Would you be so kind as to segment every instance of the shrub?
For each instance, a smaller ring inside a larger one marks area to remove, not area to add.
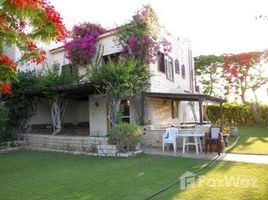
[[[208,108],[207,113],[210,121],[214,124],[221,124],[221,118],[223,121],[223,123],[230,125],[249,125],[253,123],[254,122],[253,117],[250,106],[248,105],[241,104],[235,103],[225,103],[222,108],[222,117],[221,115],[220,106],[218,105],[209,105]],[[261,118],[265,124],[268,122],[268,105],[259,105],[258,108]]]
[[[138,125],[134,124],[121,123],[116,125],[111,129],[109,136],[109,142],[112,144],[116,144],[119,151],[123,152],[135,150],[136,146],[140,140],[142,135],[142,133],[141,129]]]
[[[1,127],[0,134],[0,147],[1,145],[1,144],[5,144],[6,143],[4,142],[13,141],[16,139],[16,132],[14,128],[10,127]]]
[[[8,120],[8,115],[9,111],[5,106],[1,105],[0,106],[0,127],[1,127],[6,124],[6,123]]]

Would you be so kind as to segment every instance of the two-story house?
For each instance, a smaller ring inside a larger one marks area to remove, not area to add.
[[[202,110],[202,102],[205,100],[220,101],[222,100],[202,94],[195,93],[194,69],[191,45],[190,41],[186,39],[176,38],[170,36],[167,38],[171,43],[172,49],[168,56],[164,55],[163,52],[158,52],[157,62],[149,64],[149,71],[152,75],[150,79],[150,86],[148,90],[143,93],[143,97],[141,102],[143,123],[145,132],[145,141],[148,145],[161,144],[160,140],[164,129],[172,124],[176,125],[183,122],[190,122],[203,123]],[[81,83],[56,87],[57,91],[68,93],[69,98],[64,117],[62,134],[81,135],[93,137],[107,136],[109,130],[108,109],[106,98],[99,94],[89,82],[81,82]],[[35,115],[30,118],[28,124],[32,125],[33,131],[40,131],[45,134],[51,134],[51,108],[47,99],[40,97],[39,98]],[[104,47],[103,56],[104,61],[109,57],[117,57],[122,52],[122,48],[115,42],[116,36],[116,29],[99,36],[96,46],[102,45]],[[69,63],[68,59],[66,59],[63,46],[48,51],[47,60],[46,59],[47,66],[52,66],[53,63],[59,63],[62,68],[67,67],[72,67]],[[137,111],[132,100],[122,100],[123,114],[123,121],[135,124]],[[16,48],[8,48],[5,53],[17,55]],[[20,69],[25,70],[33,68],[42,69],[40,66],[21,66]],[[84,67],[79,67],[79,74],[84,74],[88,70]]]

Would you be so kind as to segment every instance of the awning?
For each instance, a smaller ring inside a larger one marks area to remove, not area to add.
[[[196,93],[170,93],[152,92],[144,92],[144,95],[148,97],[160,98],[173,100],[184,101],[208,101],[222,103],[226,101],[225,99],[217,98],[219,97],[214,97],[209,95]]]
[[[74,97],[81,98],[86,97],[90,94],[92,94],[96,93],[96,90],[93,84],[89,82],[81,82],[77,83],[74,83],[66,85],[62,85],[50,87],[46,89],[38,89],[30,92],[31,95],[36,95],[41,96],[43,95],[45,91],[50,91],[64,93],[68,96],[70,97]]]

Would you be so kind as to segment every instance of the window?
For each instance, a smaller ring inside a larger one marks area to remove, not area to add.
[[[120,106],[121,116],[122,122],[129,123],[130,123],[130,113],[129,100],[122,100]]]
[[[178,59],[176,59],[175,62],[175,72],[178,74],[180,74],[180,67]]]
[[[177,101],[171,101],[171,109],[172,119],[179,118],[179,102]]]
[[[186,77],[185,66],[186,65],[182,64],[181,69],[182,78],[185,79]]]
[[[166,72],[165,67],[165,57],[163,53],[159,52],[158,53],[158,70],[161,72],[165,73]]]
[[[71,72],[71,74],[78,74],[78,72],[75,67],[70,64],[66,64],[68,65],[63,65],[62,68],[62,72],[67,70]]]
[[[112,54],[106,55],[102,57],[103,59],[104,64],[107,64],[109,60],[110,58],[111,60],[111,61],[116,63],[116,61],[117,63],[120,57],[120,54],[122,53],[116,53]]]
[[[174,77],[173,66],[173,60],[170,56],[168,59],[169,60],[165,60],[166,68],[166,76],[168,80],[173,81],[174,81]]]

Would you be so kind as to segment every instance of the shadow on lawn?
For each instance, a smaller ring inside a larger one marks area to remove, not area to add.
[[[228,150],[228,153],[245,153],[268,154],[268,147],[266,150],[266,146],[268,142],[268,128],[266,127],[261,126],[257,127],[256,126],[252,127],[247,127],[243,126],[245,127],[239,127],[239,137],[238,141],[235,146]],[[230,146],[233,144],[236,139],[236,137],[229,137]]]
[[[197,175],[194,182],[193,187],[186,188],[186,190],[181,190],[181,184],[179,183],[174,186],[168,190],[164,192],[152,199],[170,199],[174,200],[181,199],[193,200],[198,199],[233,199],[231,198],[240,199],[268,199],[268,193],[266,192],[268,188],[268,175],[267,173],[263,175],[268,168],[268,166],[260,167],[257,172],[251,169],[259,166],[252,164],[244,164],[225,161],[217,161],[201,171]],[[254,187],[254,184],[248,185],[247,181],[253,181],[256,180],[259,187],[258,188]],[[232,182],[233,179],[237,182]],[[224,182],[225,179],[228,182]],[[221,184],[220,181],[224,181]]]

